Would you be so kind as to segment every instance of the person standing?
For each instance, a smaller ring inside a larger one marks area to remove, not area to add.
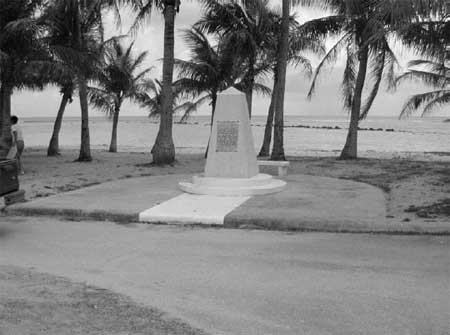
[[[19,173],[24,175],[24,171],[22,166],[21,157],[22,153],[24,149],[24,142],[23,137],[22,130],[19,124],[18,125],[18,120],[19,120],[17,116],[11,116],[10,120],[11,122],[11,129],[13,142],[13,146],[15,145],[17,149],[16,160],[17,158]]]

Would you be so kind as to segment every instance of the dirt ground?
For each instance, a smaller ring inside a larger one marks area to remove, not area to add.
[[[200,330],[195,329],[180,321],[169,317],[164,313],[155,309],[141,306],[135,303],[126,297],[107,290],[90,286],[80,283],[74,283],[66,279],[10,266],[0,266],[0,335],[59,335],[80,334],[101,335],[105,334],[118,335],[147,335],[151,334],[160,335],[166,334],[181,335],[202,335],[207,333]]]
[[[367,183],[380,188],[385,192],[388,217],[409,221],[417,219],[425,220],[448,219],[450,215],[450,156],[424,155],[417,155],[413,157],[405,156],[364,158],[350,161],[337,160],[336,157],[287,157],[290,162],[289,174],[305,174],[347,179]],[[117,179],[145,176],[169,174],[194,174],[203,172],[205,161],[203,155],[178,155],[175,165],[162,167],[149,165],[151,158],[148,153],[112,153],[96,150],[92,151],[93,161],[88,163],[73,162],[79,153],[75,150],[63,150],[60,157],[47,157],[44,149],[32,148],[26,150],[23,157],[26,174],[20,177],[21,188],[25,190],[27,199],[47,196]],[[261,172],[276,173],[275,168],[264,167]]]

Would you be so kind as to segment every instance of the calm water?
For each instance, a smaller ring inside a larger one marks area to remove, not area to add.
[[[450,122],[444,122],[444,118],[433,118],[400,120],[393,118],[373,117],[361,123],[360,128],[372,128],[376,130],[359,132],[359,151],[361,155],[368,154],[387,153],[392,154],[434,152],[449,152],[450,130]],[[329,154],[334,155],[341,150],[345,142],[348,124],[348,120],[344,117],[324,117],[286,116],[285,151],[287,155],[316,155]],[[145,117],[122,117],[119,123],[118,136],[118,151],[149,151],[154,142],[158,128],[156,121]],[[174,141],[178,152],[189,153],[197,153],[205,150],[209,134],[209,116],[195,116],[190,119],[188,124],[174,124]],[[51,135],[54,118],[23,118],[22,123],[26,145],[36,147],[46,147]],[[91,146],[95,148],[102,148],[107,149],[109,145],[112,123],[109,119],[102,117],[93,117],[90,122]],[[69,148],[78,147],[80,139],[80,122],[78,118],[69,117],[64,119],[63,125],[60,135],[60,146]],[[252,120],[255,145],[258,151],[262,142],[265,120],[265,116],[255,116]],[[323,129],[319,127],[332,127],[341,129]],[[385,131],[391,128],[395,131]]]

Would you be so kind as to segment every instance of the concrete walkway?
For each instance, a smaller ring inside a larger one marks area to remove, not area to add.
[[[276,194],[261,196],[254,196],[226,215],[223,220],[223,227],[281,230],[325,231],[330,232],[365,232],[446,233],[450,232],[450,225],[439,223],[416,224],[412,222],[407,223],[386,221],[385,196],[380,189],[367,184],[339,179],[301,175],[293,175],[283,178],[289,183],[285,190]],[[7,207],[6,212],[13,215],[48,215],[81,219],[108,220],[119,222],[137,222],[140,213],[182,194],[177,186],[178,182],[191,179],[191,175],[164,175],[120,180],[97,185],[28,202]]]
[[[367,335],[448,334],[449,296],[449,236],[396,236],[365,234],[295,233],[226,229],[200,229],[195,227],[136,224],[119,225],[111,223],[86,221],[72,222],[47,218],[4,217],[0,218],[0,265],[14,265],[62,276],[125,294],[136,301],[165,311],[215,335],[336,335],[363,334]]]

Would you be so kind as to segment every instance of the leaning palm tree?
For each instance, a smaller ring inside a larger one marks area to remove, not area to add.
[[[151,67],[146,68],[138,72],[146,58],[148,52],[143,52],[136,56],[132,54],[133,43],[126,48],[116,40],[112,40],[111,44],[107,48],[105,54],[105,66],[98,75],[96,87],[89,87],[88,91],[89,95],[89,100],[92,105],[102,110],[111,116],[113,120],[111,140],[109,150],[111,152],[117,152],[117,129],[120,111],[122,104],[125,100],[137,101],[139,96],[143,94],[149,86],[149,80],[146,75],[151,71]]]
[[[63,82],[59,83],[60,87],[61,101],[58,110],[49,144],[47,151],[47,156],[57,156],[60,154],[59,147],[59,135],[61,128],[64,114],[67,104],[72,104],[75,87],[75,83],[72,78],[68,78]]]
[[[77,88],[76,81],[76,72],[73,67],[54,56],[53,62],[45,67],[44,71],[41,71],[41,75],[46,77],[46,81],[55,85],[58,87],[61,95],[61,100],[55,120],[52,133],[47,151],[47,156],[55,156],[59,155],[59,134],[61,129],[64,113],[67,105],[72,103],[74,94]],[[64,46],[70,46],[70,39],[72,26],[69,20],[63,19],[67,13],[66,8],[59,3],[53,2],[47,7],[43,16],[43,20],[49,28],[48,31],[47,42],[49,46],[57,46],[56,48]]]
[[[394,69],[397,63],[396,57],[389,44],[389,37],[404,25],[409,23],[418,15],[418,9],[422,10],[422,15],[428,15],[431,7],[425,6],[417,6],[420,0],[395,0],[391,1],[373,0],[356,1],[352,0],[335,0],[325,1],[305,0],[300,2],[309,5],[317,5],[335,12],[330,16],[311,21],[307,24],[313,29],[322,30],[331,27],[331,33],[339,32],[339,38],[317,67],[308,96],[311,97],[314,91],[317,78],[326,64],[335,62],[340,51],[346,50],[346,63],[342,85],[345,106],[350,112],[350,123],[346,142],[339,159],[357,159],[358,122],[366,117],[377,95],[383,76],[387,77],[392,85],[394,77]],[[368,90],[368,96],[363,100],[363,88]],[[372,85],[369,89],[368,76],[372,77]],[[428,2],[432,6],[432,1]]]
[[[164,48],[162,76],[162,111],[160,117],[159,130],[154,144],[151,150],[154,164],[172,164],[175,160],[175,147],[173,141],[172,131],[173,125],[173,94],[172,89],[174,62],[174,39],[175,17],[177,11],[178,13],[180,6],[180,0],[122,0],[122,2],[128,3],[138,14],[135,23],[132,28],[134,31],[149,18],[154,7],[161,11],[164,16]]]
[[[11,96],[14,90],[23,87],[37,87],[41,88],[44,83],[40,80],[37,72],[36,67],[41,65],[43,61],[48,60],[48,54],[43,38],[43,28],[39,21],[37,14],[42,2],[38,0],[0,0],[0,111],[0,157],[4,156],[9,148],[11,143],[10,121],[11,109]]]

